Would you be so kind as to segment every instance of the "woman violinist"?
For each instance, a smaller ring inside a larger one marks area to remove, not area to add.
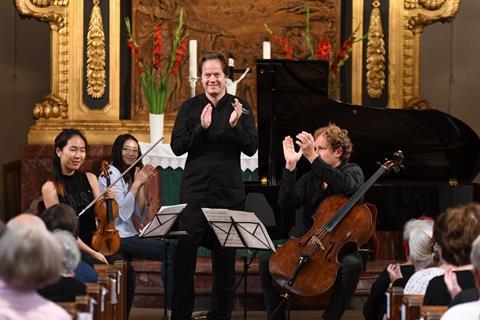
[[[69,205],[74,209],[77,214],[89,205],[100,193],[98,181],[95,175],[89,172],[83,172],[79,170],[85,159],[87,148],[87,141],[83,133],[76,129],[64,129],[55,139],[55,148],[52,163],[52,174],[50,179],[42,187],[42,194],[46,209],[58,203],[64,203]],[[112,262],[122,258],[118,255],[112,255],[108,259],[102,254],[91,247],[92,238],[97,230],[97,223],[93,206],[79,217],[79,230],[77,242],[82,253],[82,260],[90,264],[105,263]],[[133,302],[133,295],[135,284],[133,269],[128,264],[127,285],[127,307],[129,311]],[[105,194],[105,198],[115,198],[115,192],[113,188]]]
[[[147,216],[148,206],[145,195],[145,185],[150,178],[155,175],[155,169],[150,165],[143,166],[141,161],[113,186],[116,191],[115,198],[119,208],[118,216],[115,221],[115,227],[119,232],[121,240],[119,254],[129,260],[135,258],[149,260],[164,261],[166,248],[169,250],[167,256],[169,262],[173,260],[174,246],[165,246],[163,242],[153,239],[146,238],[142,239],[137,236],[136,224],[143,224]],[[110,179],[112,182],[117,180],[125,170],[137,160],[141,155],[141,151],[137,139],[133,136],[129,134],[124,134],[117,137],[112,147],[111,160],[109,167]],[[168,278],[166,282],[165,265],[163,262],[161,273],[163,282],[168,285],[167,294],[167,307],[169,307],[171,302],[170,298],[173,288],[173,279],[172,274],[173,268],[168,268]],[[103,175],[99,175],[100,190],[104,190],[107,186],[107,178]]]
[[[286,165],[283,171],[281,187],[279,193],[279,204],[282,209],[292,212],[299,208],[303,207],[304,229],[301,234],[306,233],[313,224],[312,216],[323,200],[332,195],[339,194],[351,196],[361,187],[364,181],[363,172],[358,165],[348,162],[352,149],[352,144],[348,136],[348,132],[335,125],[331,124],[315,131],[314,135],[304,132],[298,134],[296,143],[300,148],[299,152],[295,152],[293,139],[287,135],[283,142],[283,148]],[[328,320],[341,318],[355,290],[360,272],[364,269],[364,258],[356,251],[339,257],[341,265],[334,285],[332,297],[324,311],[323,318]],[[270,255],[260,259],[260,273],[268,316],[269,319],[285,319],[284,308],[274,309],[282,303],[281,298],[273,286],[272,280],[269,270]],[[296,180],[296,165],[303,155],[311,164],[311,170]]]

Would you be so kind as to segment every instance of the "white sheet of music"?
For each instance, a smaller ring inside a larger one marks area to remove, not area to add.
[[[267,232],[265,227],[253,212],[238,211],[225,209],[220,209],[202,208],[204,215],[214,231],[221,244],[226,247],[231,247],[242,248],[246,247],[254,249],[268,249],[275,250],[274,246]]]
[[[140,230],[139,237],[161,237],[167,234],[170,230],[177,219],[179,214],[186,206],[186,204],[178,204],[180,205],[162,206],[151,221]]]

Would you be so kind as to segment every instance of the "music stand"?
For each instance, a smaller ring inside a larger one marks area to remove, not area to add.
[[[181,213],[186,206],[186,204],[178,204],[180,205],[162,206],[149,223],[140,230],[138,237],[141,238],[155,238],[165,242],[165,254],[164,259],[166,276],[165,274],[164,295],[164,319],[168,319],[167,309],[168,273],[169,264],[168,259],[168,253],[169,239],[175,239],[189,234],[185,231],[170,231],[177,219],[179,214]]]
[[[274,245],[268,234],[267,230],[263,224],[253,212],[238,211],[234,210],[201,208],[208,222],[212,228],[220,243],[223,247],[252,249],[261,250],[271,250],[275,251]],[[248,266],[245,258],[244,263],[244,278],[245,282],[244,291],[244,319],[246,319],[247,279]],[[248,264],[254,259],[252,259]]]

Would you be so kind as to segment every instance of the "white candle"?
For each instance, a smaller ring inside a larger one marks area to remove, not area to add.
[[[234,59],[232,58],[228,58],[228,66],[230,67],[234,67]]]
[[[189,76],[192,78],[197,78],[197,40],[189,40]]]
[[[268,41],[263,41],[263,59],[271,59],[271,43]]]

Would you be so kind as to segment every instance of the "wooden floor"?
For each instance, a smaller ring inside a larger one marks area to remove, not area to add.
[[[131,312],[130,320],[159,320],[163,319],[163,309],[137,308],[133,308]],[[296,320],[317,320],[320,318],[322,311],[292,311],[289,319]],[[360,310],[348,310],[345,314],[342,319],[345,320],[354,320],[363,319],[363,317]],[[266,313],[263,311],[251,311],[247,313],[247,320],[266,320]],[[244,319],[243,311],[235,311],[232,316],[232,320],[240,320]]]

